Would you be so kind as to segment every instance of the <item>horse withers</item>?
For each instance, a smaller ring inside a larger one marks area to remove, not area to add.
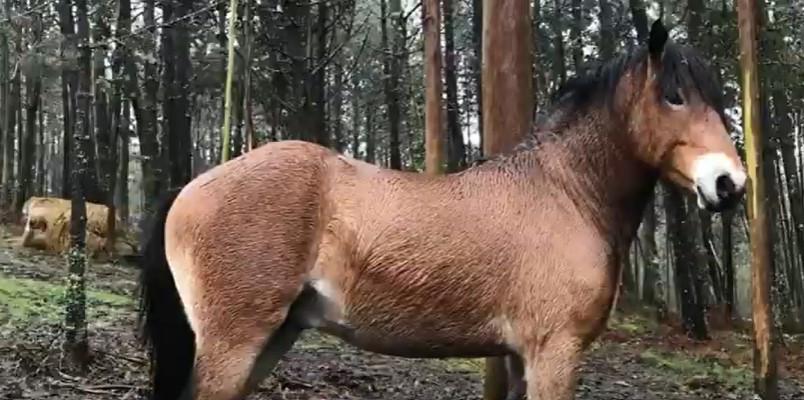
[[[721,90],[700,53],[671,41],[659,20],[651,28],[648,46],[633,54],[624,55],[570,81],[560,93],[547,118],[516,151],[453,174],[436,176],[389,170],[347,157],[314,144],[296,141],[271,142],[204,173],[185,186],[172,192],[156,214],[152,235],[144,248],[141,282],[141,317],[152,360],[153,397],[159,399],[235,400],[244,398],[265,378],[306,328],[325,332],[365,350],[404,357],[514,357],[522,362],[529,399],[567,400],[574,393],[574,370],[585,348],[602,332],[616,296],[622,263],[658,179],[664,178],[695,194],[701,207],[717,212],[736,205],[744,193],[746,175],[726,127]]]

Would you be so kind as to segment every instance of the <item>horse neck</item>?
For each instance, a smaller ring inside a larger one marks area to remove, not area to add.
[[[530,177],[538,177],[532,189],[538,191],[540,185],[546,183],[565,192],[574,203],[579,213],[589,219],[612,246],[627,246],[633,239],[657,181],[657,172],[639,160],[632,149],[626,136],[630,133],[625,119],[611,114],[596,113],[579,117],[569,117],[545,123],[541,130],[552,129],[557,139],[535,146],[529,150],[525,150],[521,156],[532,159]]]

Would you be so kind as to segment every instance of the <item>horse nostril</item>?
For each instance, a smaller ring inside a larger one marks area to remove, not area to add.
[[[723,199],[728,197],[736,192],[735,184],[729,175],[720,175],[716,180],[716,188],[717,194],[720,199]]]

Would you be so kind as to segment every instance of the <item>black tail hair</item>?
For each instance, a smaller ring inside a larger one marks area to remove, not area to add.
[[[193,366],[195,353],[194,334],[188,322],[166,258],[164,231],[167,215],[182,188],[181,187],[168,190],[154,214],[149,236],[144,244],[140,260],[139,289],[140,297],[138,315],[138,320],[142,342],[148,350],[150,363],[151,394],[149,398],[155,400],[178,400],[189,384]]]

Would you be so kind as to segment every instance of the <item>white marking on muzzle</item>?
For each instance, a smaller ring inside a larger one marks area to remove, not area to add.
[[[692,176],[695,184],[698,190],[697,202],[699,207],[705,208],[705,201],[711,204],[716,204],[720,201],[717,192],[717,182],[718,178],[724,175],[728,176],[732,181],[737,189],[743,188],[747,179],[745,171],[724,153],[716,152],[704,154],[696,158],[693,163],[692,170]]]

